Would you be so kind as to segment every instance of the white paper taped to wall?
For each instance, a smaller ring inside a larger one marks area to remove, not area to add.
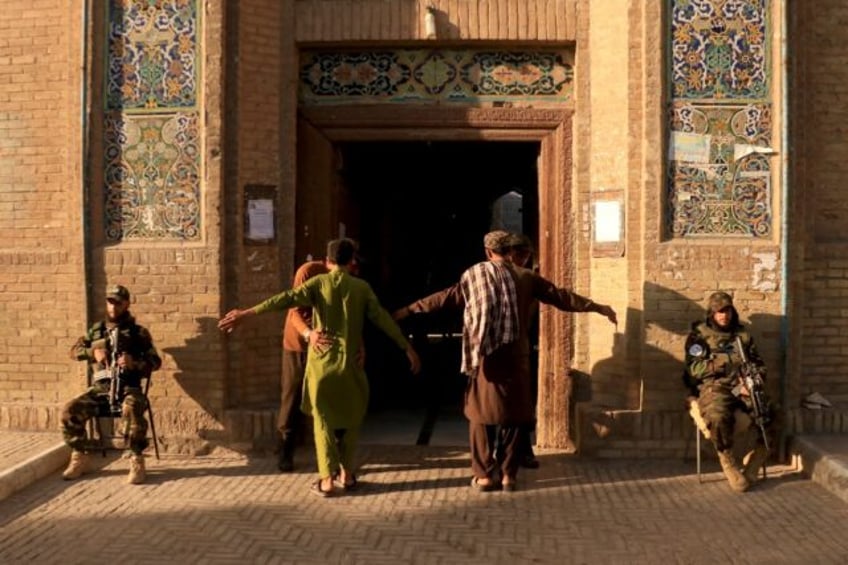
[[[252,240],[269,240],[274,238],[274,223],[273,200],[269,199],[252,199],[248,201],[248,218],[249,222],[248,231],[248,238]]]
[[[621,238],[621,202],[612,200],[610,201],[598,201],[594,203],[594,237],[596,243],[602,243],[619,242]]]

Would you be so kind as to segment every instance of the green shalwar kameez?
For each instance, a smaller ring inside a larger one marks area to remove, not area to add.
[[[352,471],[354,454],[359,434],[368,404],[369,386],[365,371],[357,364],[357,354],[361,347],[364,321],[366,317],[392,339],[401,349],[406,350],[408,343],[402,332],[386,310],[382,308],[370,285],[363,280],[352,276],[342,269],[334,269],[329,273],[313,277],[300,286],[273,296],[253,308],[257,315],[268,311],[309,306],[313,307],[313,330],[324,330],[336,338],[334,344],[322,353],[309,348],[305,370],[302,411],[312,417],[319,475],[323,478],[335,473],[341,465]],[[338,432],[344,430],[343,440],[337,443]]]

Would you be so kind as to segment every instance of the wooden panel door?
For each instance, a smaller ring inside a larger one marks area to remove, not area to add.
[[[333,196],[336,191],[336,181],[335,160],[333,143],[323,135],[321,131],[301,118],[298,123],[296,189],[296,211],[295,268],[310,257],[317,258],[324,258],[327,242],[336,234],[335,221],[336,213]]]
[[[576,450],[573,426],[573,387],[570,372],[573,355],[574,315],[544,305],[540,310],[537,421],[537,445],[544,447],[552,447]],[[539,239],[540,273],[559,287],[574,288],[573,270],[570,262],[573,233],[570,190],[570,133],[564,126],[543,138],[538,162],[539,180]]]
[[[298,124],[297,154],[296,231],[295,254],[297,266],[309,257],[324,258],[327,242],[338,237],[358,238],[359,222],[359,207],[349,190],[341,173],[343,169],[342,152],[325,134],[302,117]]]

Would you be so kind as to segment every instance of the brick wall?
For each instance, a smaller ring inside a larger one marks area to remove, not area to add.
[[[577,75],[584,80],[578,84],[577,187],[587,204],[596,190],[624,189],[626,252],[622,260],[578,258],[594,299],[611,302],[619,312],[621,336],[607,340],[610,330],[594,319],[582,330],[590,344],[585,369],[596,380],[595,395],[577,407],[581,449],[604,456],[680,453],[690,430],[688,419],[680,417],[684,393],[681,378],[684,341],[691,322],[703,318],[706,296],[718,289],[731,291],[744,322],[748,322],[774,377],[770,384],[777,399],[784,369],[781,336],[782,255],[779,236],[763,242],[737,238],[668,239],[665,232],[666,62],[664,56],[666,41],[662,2],[579,3]],[[629,62],[616,68],[627,77],[619,80],[608,72],[614,60]],[[774,174],[773,186],[779,211],[779,175]],[[610,38],[613,29],[627,29],[619,37]],[[779,85],[779,63],[773,75]],[[584,29],[585,8],[590,12]],[[777,50],[773,61],[781,61]]]
[[[791,390],[793,405],[809,392],[819,392],[846,411],[848,407],[848,319],[845,314],[848,309],[848,202],[845,196],[845,179],[848,169],[845,121],[848,115],[844,100],[848,90],[843,23],[848,16],[848,4],[834,0],[825,0],[812,6],[803,4],[796,7],[794,24],[798,33],[791,46],[796,56],[795,104],[797,118],[791,123],[796,150],[791,190],[793,215],[804,220],[803,227],[794,230],[800,260],[794,267],[800,280],[796,311],[800,316],[799,331],[802,355],[798,365],[800,380]]]
[[[296,42],[405,41],[426,39],[425,16],[430,5],[436,10],[436,37],[430,39],[449,40],[524,40],[559,41],[575,39],[578,0],[419,0],[403,1],[361,0],[357,2],[346,0],[295,0]]]
[[[424,39],[424,13],[429,0],[407,2],[376,0],[246,0],[236,3],[203,2],[203,240],[193,244],[105,244],[102,229],[96,107],[93,119],[90,198],[84,203],[82,159],[82,1],[10,2],[0,16],[0,231],[0,313],[7,322],[0,331],[0,427],[55,427],[56,406],[83,385],[82,367],[66,358],[66,349],[93,316],[99,316],[106,282],[123,282],[134,291],[133,311],[152,331],[166,359],[152,390],[159,432],[170,436],[257,437],[272,434],[272,415],[278,401],[280,316],[269,315],[224,341],[214,325],[228,307],[247,306],[288,285],[293,266],[298,41],[310,45],[373,42],[388,45]],[[602,319],[578,315],[575,321],[575,369],[596,376],[597,397],[582,405],[584,440],[607,434],[596,447],[606,454],[677,449],[688,427],[680,421],[682,346],[689,323],[702,316],[705,297],[718,288],[732,291],[774,375],[782,373],[781,325],[787,323],[799,341],[788,345],[788,402],[795,407],[800,394],[816,389],[833,400],[848,401],[848,386],[840,370],[845,361],[843,317],[846,222],[839,178],[843,167],[839,101],[843,86],[838,23],[846,8],[836,0],[799,5],[792,24],[797,31],[798,115],[793,132],[795,174],[791,182],[790,249],[782,250],[779,228],[772,240],[667,240],[664,234],[665,123],[663,2],[563,0],[436,0],[438,41],[480,40],[576,42],[573,197],[576,233],[572,235],[576,290],[614,305],[621,315],[617,332]],[[624,258],[593,258],[585,220],[594,193],[612,189],[623,190],[626,230]],[[248,246],[242,241],[246,185],[276,186],[277,243],[269,246]],[[102,54],[94,53],[90,85],[102,85]],[[810,424],[822,429],[845,427],[842,419],[820,417]],[[782,318],[780,292],[790,291],[791,320]],[[792,259],[789,281],[781,280],[785,250]],[[806,416],[793,413],[791,421],[803,427]],[[93,30],[105,29],[94,14]],[[88,89],[95,107],[97,86]]]
[[[80,35],[81,2],[44,1],[36,2],[9,0],[0,13],[0,320],[0,427],[58,427],[54,403],[84,382],[78,367],[68,359],[68,348],[83,328],[85,316],[81,206],[82,118],[79,70],[83,64]]]
[[[284,232],[278,233],[274,245],[243,245],[245,190],[249,184],[272,187],[277,215],[277,230],[289,228],[282,221],[288,209],[293,208],[293,195],[282,193],[280,173],[281,141],[281,65],[270,63],[280,59],[283,18],[281,2],[271,0],[240,2],[231,12],[230,42],[238,52],[228,63],[234,83],[230,92],[234,94],[228,119],[230,130],[231,149],[227,198],[231,228],[227,241],[227,257],[228,279],[234,285],[229,288],[227,307],[248,307],[289,285],[291,256],[280,254],[289,241]],[[269,314],[229,338],[233,353],[231,360],[232,379],[228,383],[229,405],[234,406],[274,405],[278,400],[280,365],[280,333],[282,315]],[[281,260],[283,256],[287,258],[284,270]]]
[[[0,428],[58,430],[58,410],[64,402],[84,389],[84,365],[68,358],[69,347],[91,322],[103,316],[106,284],[121,282],[133,292],[131,309],[140,323],[150,328],[164,360],[163,370],[155,374],[151,392],[159,432],[167,448],[181,437],[219,437],[225,401],[222,339],[215,326],[221,310],[220,271],[221,117],[222,16],[214,5],[205,10],[202,27],[204,98],[202,191],[205,205],[203,242],[188,244],[161,243],[151,244],[106,242],[103,227],[103,72],[105,3],[73,2],[14,2],[0,14],[0,231],[4,239],[0,247],[0,315],[4,320],[0,353]],[[82,178],[87,157],[87,177]]]
[[[106,238],[104,219],[104,93],[101,87],[105,70],[106,38],[105,6],[95,2],[91,25],[94,43],[91,96],[92,101],[90,170],[91,176],[87,206],[90,316],[95,320],[103,317],[106,285],[117,283],[126,285],[133,295],[131,309],[138,322],[148,328],[163,359],[163,367],[154,375],[150,391],[161,447],[166,450],[193,449],[197,439],[226,439],[225,413],[228,397],[223,340],[216,326],[222,309],[223,221],[223,155],[227,144],[222,138],[223,103],[223,62],[226,46],[223,40],[224,15],[217,3],[199,3],[200,20],[197,35],[198,55],[197,113],[201,152],[199,188],[201,196],[200,239],[193,241],[145,240],[112,241]],[[169,116],[174,110],[166,108],[161,112]]]

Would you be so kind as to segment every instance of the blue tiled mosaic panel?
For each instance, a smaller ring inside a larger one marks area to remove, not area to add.
[[[106,238],[112,241],[143,239],[200,240],[200,206],[199,173],[200,165],[197,114],[192,112],[164,116],[115,114],[105,119],[105,189]]]
[[[767,52],[767,0],[672,0],[671,19],[672,45],[672,97],[692,99],[741,99],[764,98],[768,95]]]
[[[673,131],[710,135],[709,158],[707,164],[669,160],[670,187],[669,202],[673,236],[691,236],[706,235],[766,237],[770,235],[772,221],[769,156],[754,152],[736,160],[734,154],[737,146],[770,147],[772,126],[770,106],[761,104],[739,105],[697,105],[680,102],[673,106],[671,119]]]
[[[772,147],[772,128],[769,80],[768,34],[770,6],[767,0],[669,0],[671,44],[670,68],[671,102],[669,131],[709,136],[708,154],[702,162],[669,159],[667,204],[669,229],[672,236],[725,236],[768,237],[772,235],[771,169],[769,154],[757,151],[735,160],[734,153],[737,146]]]
[[[196,0],[111,0],[109,4],[106,88],[106,106],[108,110],[182,109],[195,107],[197,100],[197,52],[198,15]]]
[[[355,103],[413,101],[469,102],[543,98],[552,101],[571,100],[573,91],[573,67],[561,52],[524,52],[452,50],[394,50],[389,51],[335,52],[306,52],[302,55],[300,97],[303,103]]]

